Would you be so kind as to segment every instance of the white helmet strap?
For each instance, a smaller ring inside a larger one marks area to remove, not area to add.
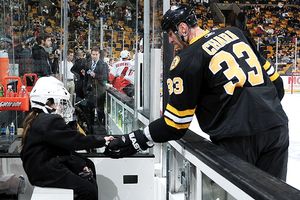
[[[53,108],[40,102],[35,101],[31,101],[34,103],[40,105],[37,107],[41,107],[40,108],[44,113],[48,113],[49,114],[55,112],[56,109]]]

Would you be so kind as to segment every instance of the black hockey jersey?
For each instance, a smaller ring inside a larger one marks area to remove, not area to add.
[[[247,40],[239,29],[231,27],[231,28],[220,29],[210,32],[207,31],[200,36],[192,40],[190,46],[182,51],[174,58],[170,68],[169,78],[167,80],[170,97],[163,116],[159,119],[153,122],[145,129],[155,142],[162,142],[172,139],[178,139],[185,133],[191,122],[195,113],[201,129],[209,135],[213,141],[228,137],[243,136],[259,134],[259,132],[267,130],[287,123],[288,119],[282,107],[275,88],[270,79],[277,79],[276,75],[269,77],[266,71],[270,67],[267,61],[261,57],[257,56],[250,46]]]

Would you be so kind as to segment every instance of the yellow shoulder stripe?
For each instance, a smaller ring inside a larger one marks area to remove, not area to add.
[[[190,40],[189,44],[191,44],[198,40],[206,35],[211,31],[208,30],[206,30],[202,32],[199,36],[195,37]]]
[[[269,61],[265,61],[267,62],[263,65],[263,67],[266,71],[271,67],[271,63]]]
[[[190,116],[194,114],[196,109],[195,108],[193,109],[188,109],[181,111],[178,110],[169,104],[167,104],[166,109],[172,113],[180,117]]]
[[[180,124],[178,124],[169,119],[165,117],[164,118],[164,119],[167,125],[177,129],[187,129],[190,125],[190,123]]]
[[[270,77],[271,82],[272,81],[276,80],[279,76],[280,75],[276,72],[271,76]]]

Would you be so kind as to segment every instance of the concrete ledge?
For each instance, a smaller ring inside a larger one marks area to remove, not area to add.
[[[73,200],[73,190],[71,189],[53,188],[43,187],[39,187],[35,186],[33,192],[31,199],[32,200]]]

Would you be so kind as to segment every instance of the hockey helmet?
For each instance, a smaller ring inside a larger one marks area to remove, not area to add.
[[[182,22],[186,23],[187,24],[191,27],[194,27],[197,23],[197,18],[192,8],[186,5],[173,5],[164,15],[161,24],[162,30],[168,32],[166,31],[172,30],[173,32],[177,32],[177,26]]]
[[[130,56],[130,52],[126,50],[122,50],[124,51],[121,51],[120,56],[122,59],[129,58]]]
[[[49,76],[51,77],[42,77],[38,79],[30,94],[30,99],[31,107],[41,109],[43,112],[48,113],[58,114],[62,116],[65,120],[67,122],[71,121],[73,117],[73,113],[74,109],[71,104],[70,99],[70,95],[66,88],[64,87],[63,83],[54,77]],[[54,106],[49,106],[48,101],[51,105],[54,104]]]

